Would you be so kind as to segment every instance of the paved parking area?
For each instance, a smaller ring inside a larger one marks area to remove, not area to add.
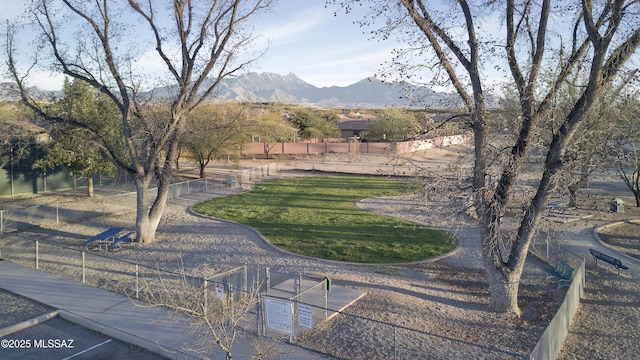
[[[116,340],[99,333],[87,329],[58,317],[1,338],[0,358],[5,360],[14,359],[65,359],[87,360],[92,359],[147,360],[166,359],[161,356],[132,345]]]

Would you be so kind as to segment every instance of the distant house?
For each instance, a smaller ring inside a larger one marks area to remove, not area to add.
[[[339,128],[341,133],[341,137],[346,138],[352,138],[354,137],[359,138],[363,137],[365,131],[372,119],[348,119],[337,123],[337,127]]]
[[[437,123],[447,121],[454,117],[456,117],[456,114],[447,113],[443,114],[438,114],[430,114],[429,117],[432,121]]]
[[[342,138],[350,139],[354,138],[359,139],[365,137],[365,132],[369,124],[371,123],[373,115],[371,117],[365,118],[347,118],[337,123],[337,126],[340,130]],[[432,114],[427,114],[425,118],[420,123],[423,132],[434,129],[434,124],[439,124],[461,116],[451,113],[445,114],[436,113]]]

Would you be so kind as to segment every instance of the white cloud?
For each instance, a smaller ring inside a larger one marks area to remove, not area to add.
[[[315,29],[319,29],[325,21],[319,17],[311,20],[307,19],[297,19],[292,22],[283,22],[269,25],[263,28],[258,29],[260,35],[272,40],[276,45],[284,45],[300,41],[301,37]]]
[[[355,17],[342,14],[335,16],[333,10],[324,7],[324,1],[312,1],[282,0],[277,3],[272,12],[252,19],[254,34],[258,36],[253,49],[246,53],[247,58],[267,48],[266,55],[253,65],[250,70],[260,72],[273,72],[283,74],[292,72],[316,86],[347,85],[372,75],[379,69],[380,64],[391,57],[390,51],[391,45],[369,41],[358,26],[353,24]],[[166,66],[153,47],[147,40],[139,36],[134,39],[126,39],[121,45],[135,48],[128,54],[133,56],[134,73],[142,74],[147,77],[147,84],[152,85],[168,78]],[[43,87],[59,89],[63,76],[44,75],[31,78],[32,81]],[[21,12],[25,0],[11,3],[14,12]],[[143,35],[142,29],[139,35]]]

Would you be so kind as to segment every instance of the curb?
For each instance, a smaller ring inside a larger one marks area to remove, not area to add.
[[[58,315],[63,319],[88,329],[129,344],[134,345],[165,357],[172,359],[201,359],[178,349],[173,349],[163,346],[158,343],[112,327],[105,325],[99,323],[64,310],[59,310]]]
[[[640,223],[640,218],[635,220],[631,220],[619,221],[608,224],[602,225],[594,228],[593,235],[596,240],[598,244],[611,251],[617,253],[615,254],[634,264],[640,265],[640,260],[612,248],[600,238],[599,233],[600,230],[605,229],[609,227],[620,225],[626,223],[633,223],[637,224]]]
[[[3,329],[0,329],[0,337],[4,337],[14,333],[45,322],[51,319],[55,318],[59,316],[59,311],[52,311],[54,312],[47,313],[32,319],[21,322],[14,325],[9,326]]]

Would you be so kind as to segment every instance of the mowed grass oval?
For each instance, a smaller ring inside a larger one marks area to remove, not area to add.
[[[409,183],[380,177],[330,176],[310,176],[278,179],[261,182],[249,192],[232,196],[213,199],[194,206],[194,211],[204,215],[236,221],[256,229],[275,245],[292,252],[313,257],[342,261],[365,263],[396,263],[418,261],[441,255],[453,249],[457,241],[447,233],[436,229],[359,209],[354,204],[357,200],[372,197],[405,195],[417,190]]]

